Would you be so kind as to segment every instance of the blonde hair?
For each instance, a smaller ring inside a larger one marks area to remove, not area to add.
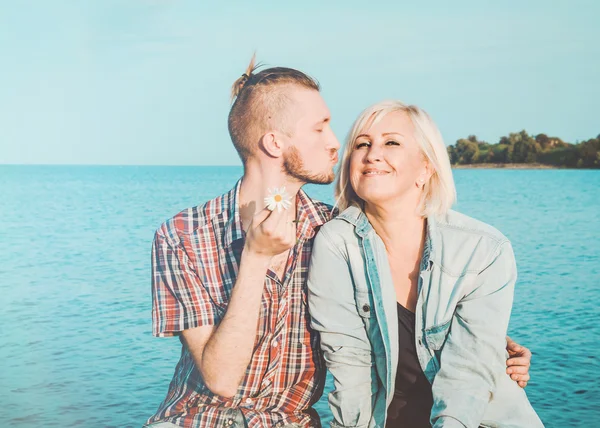
[[[440,132],[431,117],[422,109],[413,105],[407,105],[397,100],[388,100],[373,105],[364,110],[355,121],[347,137],[341,164],[337,176],[335,187],[338,208],[342,211],[351,206],[356,206],[363,209],[364,202],[356,194],[350,182],[350,160],[357,136],[390,113],[395,112],[405,112],[411,120],[415,128],[415,138],[424,157],[433,169],[433,173],[430,178],[424,185],[418,209],[419,215],[439,217],[444,216],[456,200],[456,191],[449,158],[447,150]]]
[[[254,72],[261,66],[255,64],[255,56],[254,54],[244,74],[233,83],[231,90],[231,99],[233,103],[228,118],[228,128],[233,143],[244,165],[248,158],[255,150],[256,143],[264,133],[270,130],[278,130],[289,135],[291,126],[290,113],[290,100],[289,91],[284,90],[293,87],[299,87],[319,91],[320,89],[318,82],[302,72],[291,68],[279,67],[268,68],[257,73]]]

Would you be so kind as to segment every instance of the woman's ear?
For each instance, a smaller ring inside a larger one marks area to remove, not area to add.
[[[416,185],[418,187],[422,189],[425,185],[430,179],[433,174],[433,168],[432,168],[430,163],[426,161],[424,161],[423,167],[421,172],[417,178]]]

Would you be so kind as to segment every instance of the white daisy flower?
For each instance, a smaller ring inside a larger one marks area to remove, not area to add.
[[[285,186],[280,188],[268,189],[269,194],[264,200],[267,208],[271,211],[275,210],[277,208],[278,212],[281,212],[282,209],[287,210],[291,205],[291,198],[286,191]]]

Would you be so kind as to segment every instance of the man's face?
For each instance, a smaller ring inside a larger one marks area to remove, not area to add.
[[[291,127],[292,132],[284,156],[284,169],[287,174],[301,182],[319,184],[330,184],[334,179],[334,173],[333,169],[338,160],[338,152],[340,145],[330,126],[330,112],[319,92],[315,90],[303,89],[295,89],[291,94],[294,122]]]

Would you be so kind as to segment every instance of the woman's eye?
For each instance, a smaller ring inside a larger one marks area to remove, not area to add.
[[[371,144],[368,142],[360,142],[356,144],[355,148],[358,149],[366,147],[367,147]]]
[[[392,140],[389,141],[388,142],[387,140],[386,145],[399,145],[401,144],[396,141]]]

